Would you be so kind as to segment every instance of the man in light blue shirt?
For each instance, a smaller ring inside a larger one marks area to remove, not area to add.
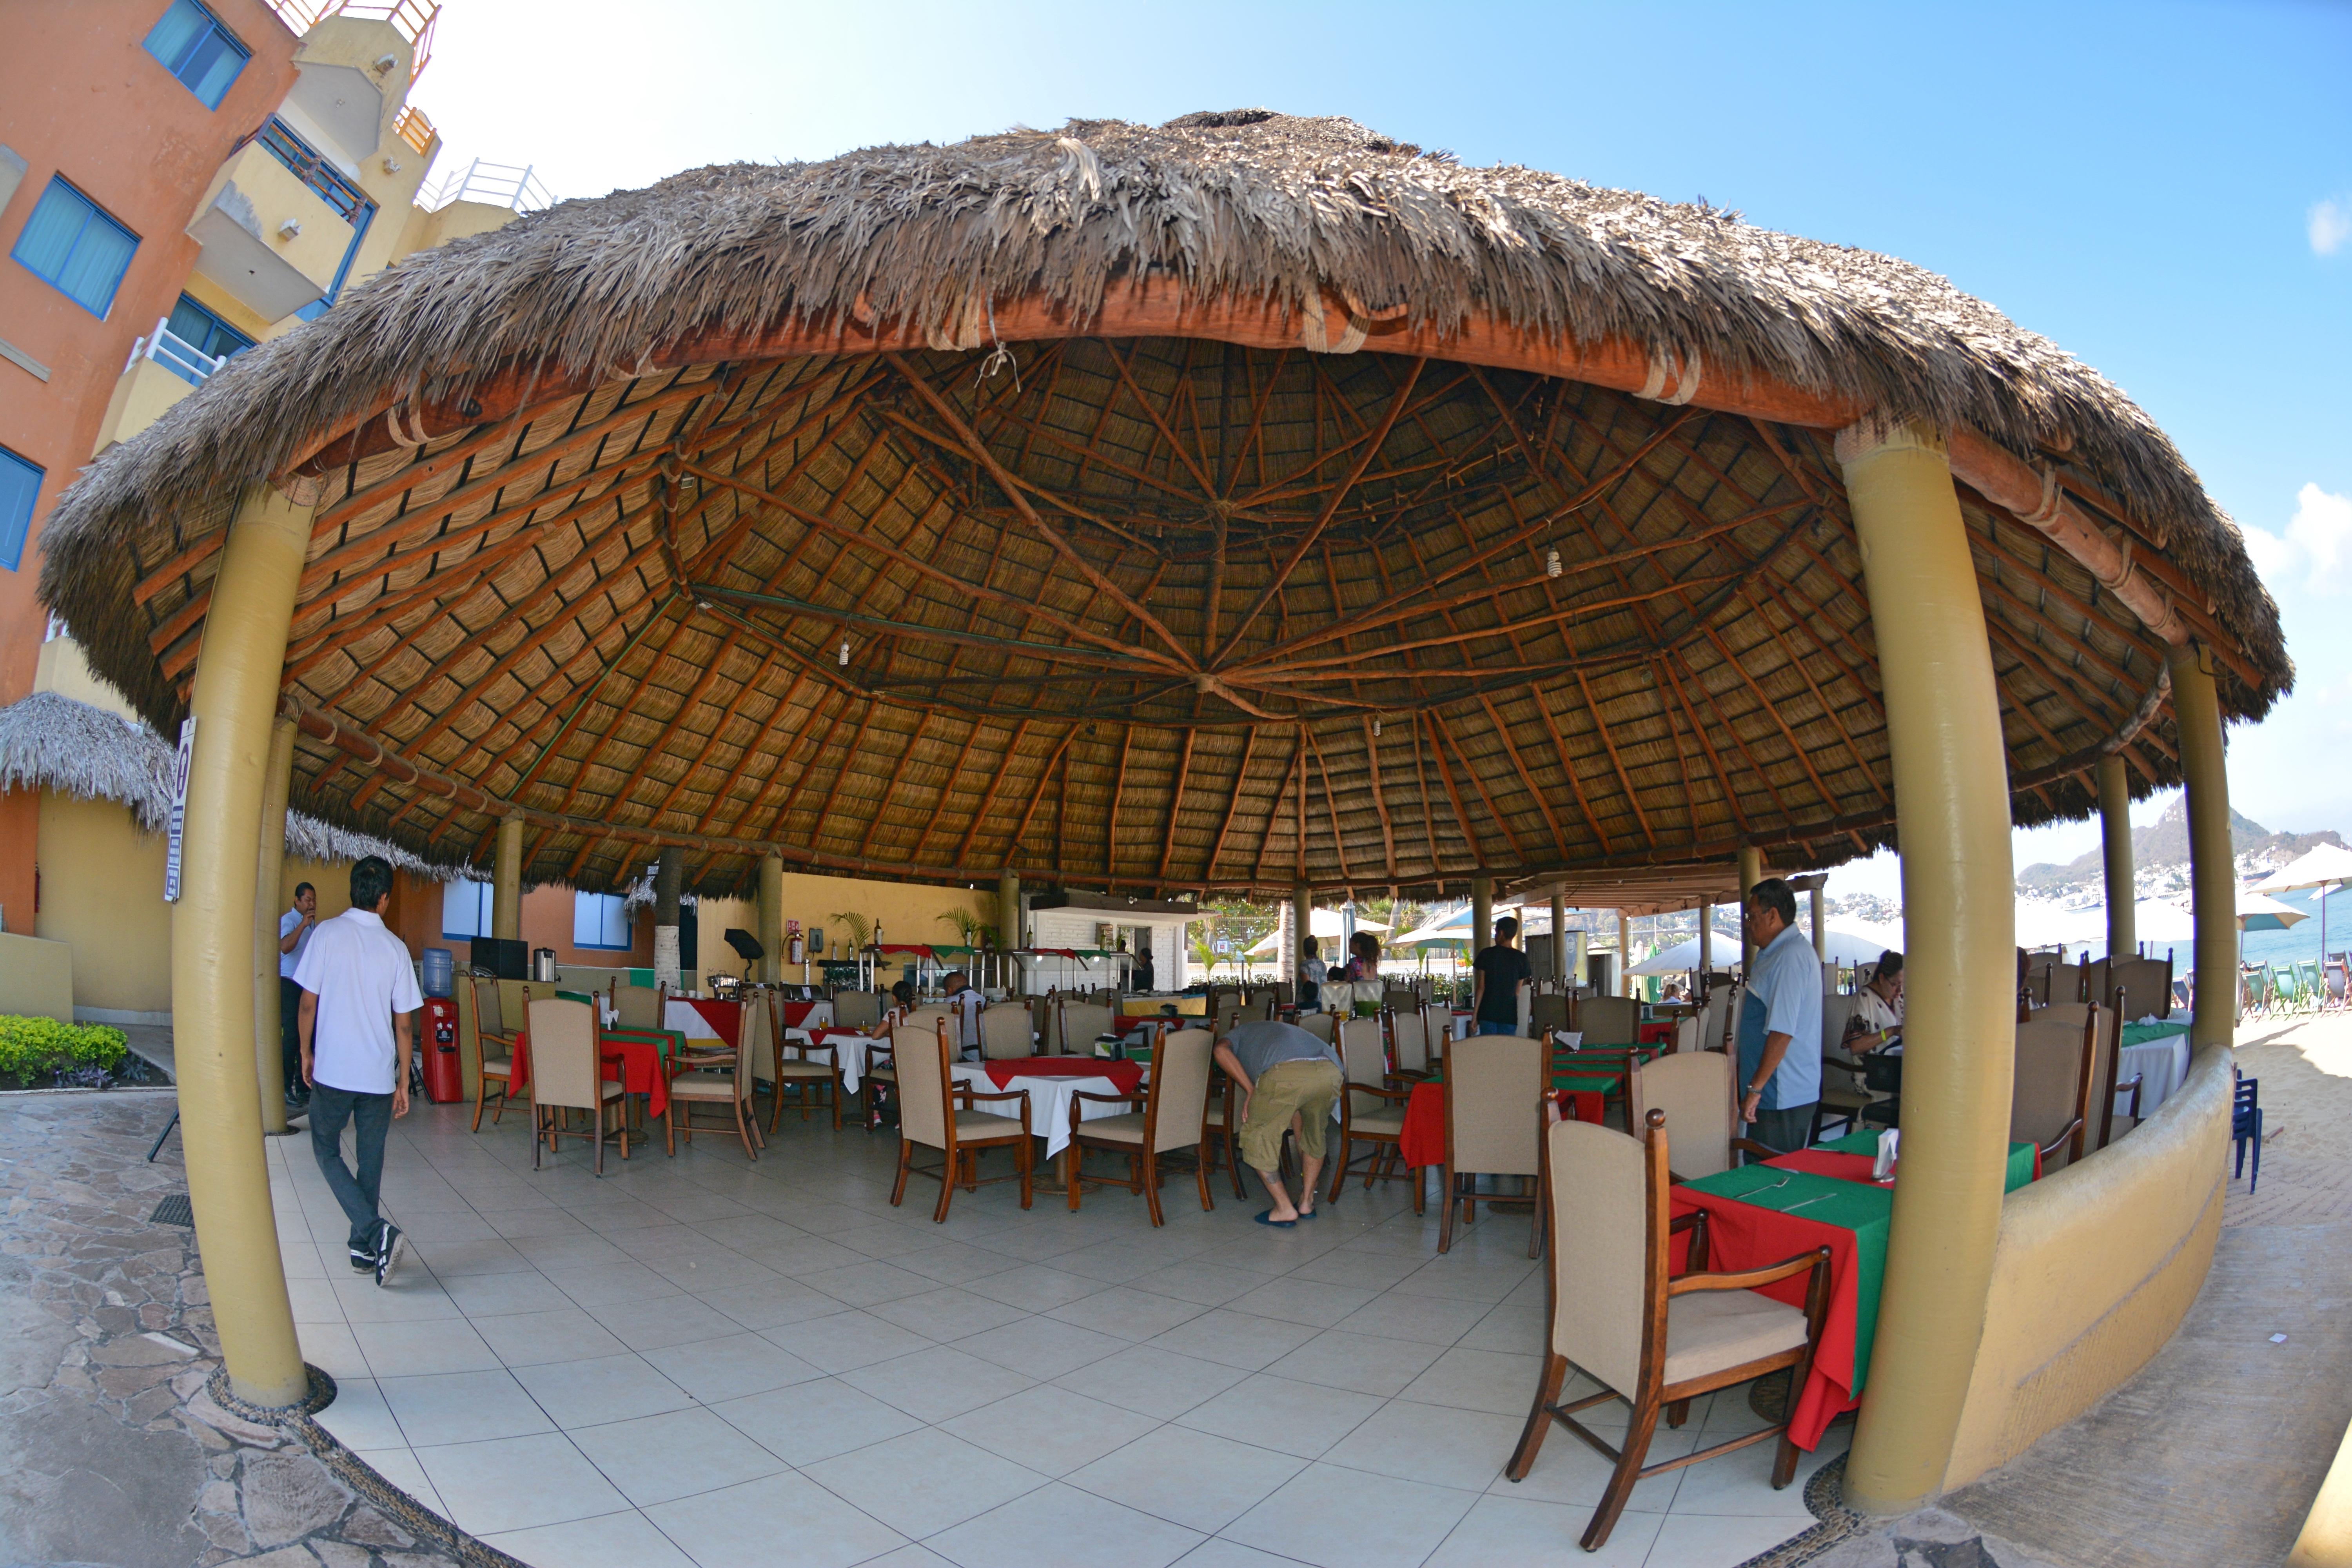
[[[1822,970],[1816,951],[1796,928],[1794,892],[1782,879],[1765,879],[1750,889],[1746,916],[1759,944],[1750,966],[1738,1043],[1741,1120],[1750,1124],[1749,1137],[1785,1153],[1808,1146],[1821,1090]]]

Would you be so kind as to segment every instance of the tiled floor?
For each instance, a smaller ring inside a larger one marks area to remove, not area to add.
[[[1769,1489],[1769,1444],[1643,1484],[1603,1552],[1576,1547],[1607,1474],[1601,1458],[1556,1429],[1525,1483],[1501,1479],[1533,1391],[1543,1296],[1520,1208],[1479,1220],[1443,1259],[1401,1184],[1361,1188],[1292,1233],[1263,1229],[1222,1181],[1214,1214],[1200,1214],[1189,1181],[1171,1182],[1160,1231],[1129,1194],[1090,1191],[1080,1215],[1045,1194],[1024,1214],[1010,1183],[959,1194],[944,1226],[929,1219],[938,1188],[918,1175],[901,1210],[887,1204],[896,1139],[788,1120],[755,1164],[729,1139],[705,1133],[672,1161],[656,1145],[593,1179],[577,1145],[536,1173],[520,1114],[470,1136],[461,1108],[422,1106],[394,1129],[383,1200],[416,1247],[408,1268],[383,1290],[348,1269],[344,1223],[301,1136],[269,1143],[286,1268],[306,1356],[341,1384],[323,1424],[425,1504],[539,1568],[828,1568],[861,1563],[1021,1568],[1242,1568],[1248,1564],[1735,1564],[1808,1528],[1801,1480],[1844,1443],[1839,1427],[1787,1490]],[[1654,1455],[1753,1425],[1743,1387],[1701,1402],[1683,1433],[1662,1433]]]

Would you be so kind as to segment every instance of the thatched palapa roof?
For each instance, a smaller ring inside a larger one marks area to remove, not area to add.
[[[692,886],[734,891],[768,847],[809,868],[961,881],[998,868],[1129,889],[1447,884],[1465,876],[1697,863],[1761,844],[1778,863],[1829,863],[1888,839],[1893,800],[1870,620],[1831,432],[1863,416],[1928,418],[1949,433],[2000,684],[2018,819],[2083,815],[2090,763],[2120,750],[2141,793],[2178,778],[2163,650],[2187,637],[2211,648],[2231,713],[2258,718],[2293,680],[2276,617],[2235,531],[2162,433],[2105,379],[1911,265],[1522,168],[1467,169],[1346,122],[1236,111],[1148,127],[1093,121],[781,167],[722,166],[534,216],[401,264],[309,326],[245,354],[69,489],[47,528],[43,591],[106,674],[161,727],[184,706],[226,520],[245,487],[270,479],[318,508],[285,685],[305,730],[295,794],[307,810],[440,854],[479,857],[500,814],[523,814],[533,880],[625,881],[656,843],[688,844]]]

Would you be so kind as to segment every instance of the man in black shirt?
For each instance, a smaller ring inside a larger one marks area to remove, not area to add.
[[[1518,986],[1532,977],[1528,957],[1513,945],[1520,926],[1515,918],[1506,917],[1494,923],[1495,943],[1477,953],[1474,965],[1474,1007],[1478,1035],[1509,1035],[1517,1033],[1518,1016]]]

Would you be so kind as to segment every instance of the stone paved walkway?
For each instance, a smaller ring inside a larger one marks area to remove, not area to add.
[[[151,1166],[143,1155],[173,1110],[170,1092],[12,1095],[0,1100],[0,1563],[105,1563],[121,1568],[187,1568],[246,1558],[278,1568],[455,1568],[355,1495],[286,1431],[247,1423],[215,1405],[204,1389],[217,1363],[218,1342],[191,1230],[150,1220],[160,1197],[186,1188],[175,1135]]]

